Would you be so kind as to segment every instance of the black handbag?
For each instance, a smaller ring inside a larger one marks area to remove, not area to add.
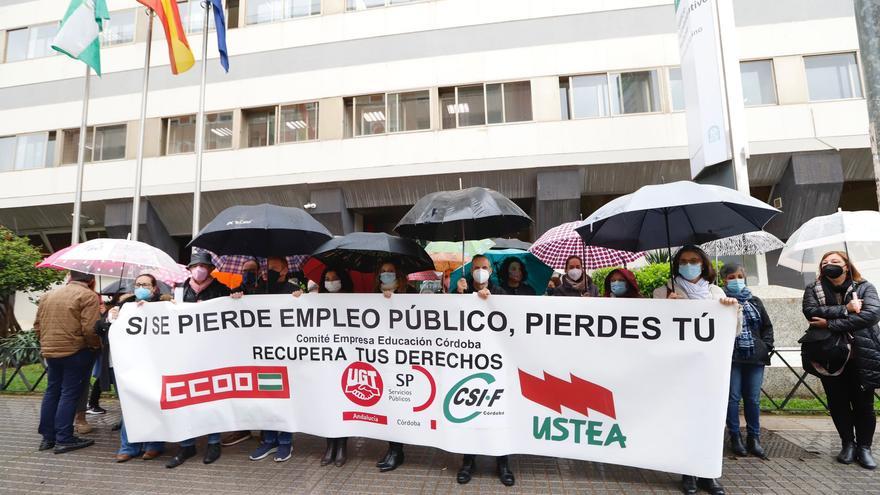
[[[849,333],[833,332],[827,329],[810,328],[798,342],[801,344],[801,354],[805,370],[813,369],[818,376],[838,376],[844,371],[845,366],[852,356],[852,337]]]

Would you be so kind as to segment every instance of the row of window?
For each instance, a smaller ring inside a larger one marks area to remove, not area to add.
[[[245,24],[258,24],[321,14],[321,0],[227,0],[225,4],[227,24],[227,28],[237,28],[240,3],[245,2]],[[59,28],[59,23],[55,22],[9,30],[6,33],[6,49],[3,61],[8,62],[45,57],[57,54],[50,46]],[[135,42],[137,27],[136,16],[143,9],[129,9],[113,12],[100,35],[102,46],[106,47]],[[203,29],[204,11],[200,0],[177,0],[182,25],[187,34],[198,33]],[[346,9],[350,11],[361,10],[420,1],[425,0],[347,0]],[[209,29],[214,30],[214,18],[212,14],[209,18]]]
[[[560,115],[563,120],[605,117],[619,115],[684,110],[684,92],[679,67],[663,69],[567,76],[559,77]],[[532,121],[531,83],[527,80],[510,82],[474,84],[437,88],[441,129],[447,129],[527,121]],[[343,98],[343,122],[345,138],[431,129],[431,92],[427,90],[371,94]],[[318,139],[318,101],[242,110],[241,147],[256,147]],[[862,97],[862,87],[855,53],[844,53],[804,57],[810,101],[819,101]],[[0,137],[0,172],[50,166],[54,163],[55,131]],[[778,103],[772,60],[741,62],[742,87],[746,106],[769,105]],[[90,127],[86,142],[86,162],[125,158],[126,124]],[[190,115],[164,119],[163,154],[189,153],[195,151],[196,116]],[[228,149],[233,147],[233,111],[206,114],[205,150]],[[79,129],[63,130],[62,164],[76,163]],[[665,73],[667,102],[665,107],[661,79]]]

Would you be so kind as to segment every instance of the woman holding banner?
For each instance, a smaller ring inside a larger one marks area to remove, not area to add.
[[[686,299],[707,300],[714,299],[725,305],[738,305],[736,298],[728,297],[722,289],[715,284],[716,273],[707,254],[697,246],[687,245],[679,249],[673,256],[671,270],[672,281],[664,286],[656,289],[653,293],[653,299]],[[696,494],[698,487],[714,495],[724,495],[724,488],[717,480],[708,478],[699,478],[689,475],[682,475],[682,489],[685,494]]]
[[[820,378],[827,395],[829,410],[842,443],[842,448],[836,460],[841,463],[849,464],[855,461],[865,469],[875,470],[877,465],[870,451],[876,424],[876,417],[873,410],[875,389],[880,387],[880,303],[875,286],[864,280],[845,252],[833,251],[825,254],[820,261],[818,279],[805,289],[803,300],[803,312],[811,327],[801,341],[804,370]]]
[[[123,463],[135,457],[141,457],[145,460],[151,460],[160,456],[164,449],[164,442],[144,442],[132,443],[128,441],[127,433],[123,418],[120,431],[120,447],[116,455],[116,462]],[[150,274],[141,274],[134,280],[134,299],[139,306],[149,302],[156,302],[161,300],[158,283],[155,277]],[[107,325],[118,317],[119,307],[117,306],[108,311]]]
[[[744,267],[737,263],[724,264],[720,274],[724,284],[725,293],[738,301],[743,308],[743,328],[734,345],[727,418],[727,427],[733,452],[740,457],[750,454],[766,459],[766,454],[759,441],[760,431],[760,394],[764,371],[764,367],[770,364],[770,353],[773,348],[773,327],[762,301],[746,287],[746,275]],[[743,444],[740,431],[739,404],[741,399],[744,403],[744,413],[747,425],[747,445]]]
[[[321,277],[321,282],[318,289],[320,293],[353,293],[353,285],[351,280],[346,271],[328,267],[324,271]],[[339,468],[347,462],[347,437],[340,438],[328,438],[326,450],[320,460],[320,466],[325,466],[332,463]]]
[[[592,278],[583,269],[583,261],[579,256],[573,255],[566,260],[565,269],[565,273],[561,278],[560,284],[554,290],[552,295],[557,296],[592,297],[597,297],[599,293],[598,288],[593,282]]]

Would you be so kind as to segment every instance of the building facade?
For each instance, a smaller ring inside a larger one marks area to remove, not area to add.
[[[528,241],[552,226],[585,216],[609,200],[647,184],[689,179],[687,140],[673,0],[227,0],[230,71],[224,74],[217,59],[215,36],[210,32],[202,209],[202,225],[228,205],[268,202],[299,207],[305,206],[335,233],[390,230],[411,204],[428,192],[470,186],[492,187],[512,198],[536,219],[532,230],[518,234]],[[734,0],[750,147],[749,174],[751,194],[785,211],[767,229],[784,239],[806,219],[838,209],[877,209],[856,30],[852,0]],[[58,0],[3,0],[0,11],[0,222],[52,251],[69,244],[83,86],[83,65],[55,54],[49,46],[67,4]],[[103,78],[92,78],[84,183],[83,239],[101,236],[124,237],[130,223],[147,23],[145,12],[134,0],[107,0],[112,19],[103,37]],[[179,256],[191,233],[199,66],[180,76],[171,75],[160,25],[154,31],[144,150],[142,237]],[[200,54],[202,16],[198,0],[178,2],[193,52]]]

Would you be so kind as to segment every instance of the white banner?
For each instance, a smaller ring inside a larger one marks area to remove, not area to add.
[[[196,304],[151,303],[140,306],[126,304],[110,331],[111,350],[128,436],[131,441],[177,441],[210,433],[247,429],[301,432],[327,437],[359,436],[437,447],[451,452],[496,455],[522,453],[597,461],[707,477],[721,476],[723,435],[736,316],[734,309],[712,301],[673,301],[523,296],[493,296],[484,301],[473,295],[396,295],[389,299],[379,295],[307,294],[297,299],[290,296],[246,296],[239,300],[224,298]]]

